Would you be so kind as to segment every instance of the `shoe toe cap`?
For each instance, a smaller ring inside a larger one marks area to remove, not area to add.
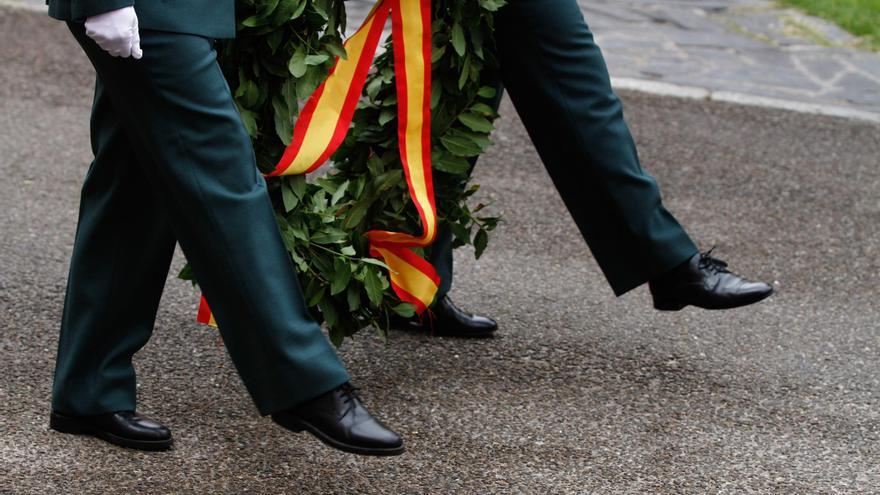
[[[350,432],[351,440],[356,443],[365,447],[384,449],[395,449],[403,446],[403,440],[401,436],[386,427],[377,421],[367,421],[359,424],[352,428]]]
[[[487,330],[494,331],[498,328],[497,322],[493,319],[488,317],[482,316],[474,316],[472,320],[472,326],[482,330]]]
[[[163,441],[170,440],[172,435],[169,428],[155,421],[145,418],[137,417],[127,425],[126,431],[129,437],[147,441]]]
[[[755,296],[764,297],[768,296],[773,293],[773,287],[767,283],[761,282],[747,282],[742,288],[743,292],[750,294]]]
[[[153,440],[161,441],[164,440],[170,440],[172,436],[171,432],[169,428],[162,426],[155,428],[150,428],[144,432],[144,436],[149,436]]]

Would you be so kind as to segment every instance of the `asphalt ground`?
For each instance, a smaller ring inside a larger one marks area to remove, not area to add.
[[[256,413],[214,331],[193,323],[197,296],[188,285],[170,275],[153,339],[136,357],[141,411],[171,426],[177,443],[172,452],[153,454],[120,449],[94,439],[54,433],[47,428],[52,373],[59,319],[78,206],[78,190],[89,162],[88,123],[92,70],[63,26],[35,14],[0,10],[0,403],[0,494],[182,493],[433,493],[877,493],[880,489],[878,404],[880,341],[880,126],[773,110],[625,93],[626,110],[645,164],[661,183],[667,203],[703,248],[711,247],[739,273],[774,282],[779,293],[759,305],[726,313],[688,309],[674,314],[653,311],[646,288],[615,298],[566,213],[509,102],[505,102],[492,150],[480,161],[475,180],[505,219],[484,257],[475,263],[471,251],[460,251],[454,297],[461,305],[496,317],[502,327],[494,340],[468,341],[394,333],[386,346],[366,330],[341,351],[369,407],[406,437],[408,452],[399,458],[363,458],[332,451],[307,435],[287,433]]]

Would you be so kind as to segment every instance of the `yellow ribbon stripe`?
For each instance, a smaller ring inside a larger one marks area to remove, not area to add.
[[[380,1],[372,9],[359,29],[344,43],[347,59],[338,58],[327,79],[311,96],[302,110],[295,126],[293,138],[273,172],[268,176],[292,175],[310,172],[321,166],[340,145],[347,132],[381,36],[390,8],[388,2]]]

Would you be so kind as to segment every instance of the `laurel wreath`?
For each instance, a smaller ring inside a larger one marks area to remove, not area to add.
[[[319,177],[290,176],[269,179],[268,183],[280,232],[298,273],[306,302],[316,318],[326,323],[332,342],[337,346],[360,329],[372,325],[384,339],[392,316],[413,317],[415,307],[399,300],[390,287],[386,265],[369,255],[364,233],[370,228],[415,233],[421,232],[418,215],[409,197],[398,151],[396,98],[390,40],[373,65],[347,138],[332,158],[328,173]],[[237,0],[237,38],[220,43],[218,57],[254,146],[258,167],[265,172],[271,171],[292,137],[292,129],[304,100],[322,83],[337,56],[345,57],[341,33],[345,31],[346,15],[343,0]],[[432,7],[432,161],[435,192],[440,222],[454,234],[454,247],[472,244],[479,258],[500,218],[479,214],[485,205],[468,206],[468,200],[480,186],[467,184],[473,160],[488,147],[496,113],[491,106],[496,90],[484,84],[485,74],[496,69],[492,36],[493,14],[505,0],[434,0]],[[181,273],[181,278],[192,279],[188,266]]]

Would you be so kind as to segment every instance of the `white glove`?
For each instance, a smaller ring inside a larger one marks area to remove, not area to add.
[[[143,54],[141,50],[137,16],[134,7],[130,6],[89,17],[85,21],[86,34],[95,41],[97,45],[115,57],[126,58],[130,56],[139,60]]]

